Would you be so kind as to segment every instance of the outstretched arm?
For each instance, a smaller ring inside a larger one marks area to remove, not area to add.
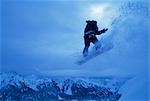
[[[104,29],[103,29],[99,31],[98,31],[97,35],[99,35],[106,32],[108,29],[108,28]]]

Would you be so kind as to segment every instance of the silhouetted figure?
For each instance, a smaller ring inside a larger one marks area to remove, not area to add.
[[[83,55],[86,56],[87,56],[88,52],[88,48],[89,48],[91,41],[95,46],[96,50],[100,47],[102,46],[98,45],[97,46],[98,40],[98,38],[97,40],[96,35],[101,35],[101,34],[106,32],[108,29],[106,28],[107,29],[103,29],[99,31],[98,32],[97,21],[91,20],[93,21],[87,20],[86,22],[87,24],[84,31],[84,42],[85,46],[83,51]]]

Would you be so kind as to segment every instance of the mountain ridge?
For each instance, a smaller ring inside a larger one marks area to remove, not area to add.
[[[22,100],[20,101],[29,100],[38,100],[36,101],[45,100],[92,100],[108,100],[115,101],[119,100],[122,94],[119,91],[120,87],[129,79],[125,78],[119,79],[114,78],[98,79],[92,79],[74,78],[60,78],[62,77],[56,78],[46,78],[48,77],[43,78],[39,78],[35,75],[23,76],[19,74],[15,73],[0,73],[1,78],[0,81],[0,100],[4,100],[2,101],[9,100]]]

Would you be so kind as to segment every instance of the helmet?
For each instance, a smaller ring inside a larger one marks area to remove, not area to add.
[[[91,25],[95,24],[93,25],[97,24],[97,21],[93,20],[86,20],[87,25],[88,24],[93,24]]]

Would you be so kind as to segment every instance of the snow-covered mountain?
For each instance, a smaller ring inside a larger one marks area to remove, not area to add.
[[[115,101],[119,100],[122,94],[119,91],[121,87],[129,78],[123,78],[103,77],[40,77],[35,75],[23,76],[18,74],[14,72],[10,72],[12,73],[0,73],[0,100],[4,101],[9,100],[17,100],[21,101],[26,100],[72,100],[94,100],[111,101]]]

